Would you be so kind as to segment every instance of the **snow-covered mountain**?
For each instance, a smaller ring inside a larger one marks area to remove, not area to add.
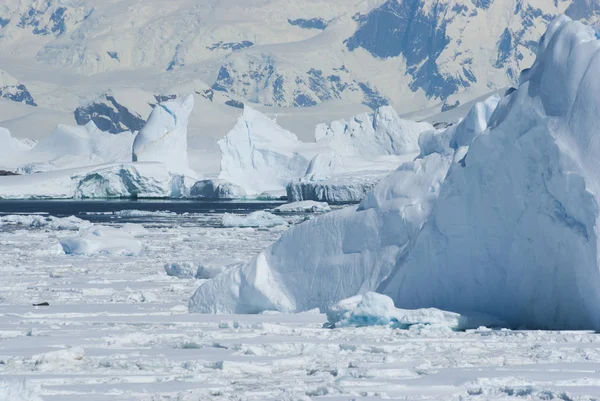
[[[426,108],[439,112],[494,90],[514,85],[519,71],[533,63],[537,42],[550,20],[561,12],[594,25],[600,17],[599,0],[333,0],[250,0],[175,0],[167,2],[155,0],[4,0],[0,6],[0,67],[10,82],[0,79],[0,97],[72,115],[80,125],[90,121],[110,132],[137,131],[158,100],[193,93],[201,98],[196,111],[190,118],[190,148],[216,153],[216,143],[233,125],[245,102],[287,116],[302,115],[283,128],[295,131],[299,119],[308,129],[299,136],[311,137],[314,124],[349,117],[361,111],[389,104],[402,114]],[[13,115],[2,116],[0,126],[7,126],[15,136],[28,136],[15,127],[15,117],[23,123],[21,108]],[[205,164],[193,162],[196,169],[203,169]],[[35,119],[40,123],[56,119]],[[43,127],[49,133],[55,127]]]
[[[471,87],[477,92],[511,84],[522,67],[532,63],[538,38],[552,18],[561,12],[594,23],[600,10],[596,0],[372,0],[360,2],[345,0],[284,1],[280,0],[242,2],[207,0],[200,2],[180,0],[170,2],[121,0],[96,1],[86,0],[7,0],[0,8],[0,48],[3,53],[19,59],[32,59],[42,65],[70,68],[86,76],[107,72],[147,68],[173,76],[197,77],[218,90],[251,102],[284,106],[310,106],[327,100],[341,98],[365,103],[373,107],[389,103],[405,107],[407,93],[414,92],[419,101],[415,106],[446,99]]]

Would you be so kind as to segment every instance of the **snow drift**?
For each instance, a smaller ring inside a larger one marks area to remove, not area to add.
[[[176,99],[161,103],[155,106],[146,123],[137,135],[133,144],[133,161],[148,161],[164,163],[170,173],[194,177],[195,173],[189,167],[187,151],[187,126],[189,117],[194,106],[194,99],[192,94],[184,99]]]
[[[282,238],[242,268],[226,272],[200,287],[190,302],[191,311],[216,312],[258,312],[268,309],[295,311],[327,307],[347,297],[376,289],[392,297],[399,308],[434,307],[459,313],[478,312],[497,316],[513,327],[564,329],[600,329],[600,276],[598,247],[599,213],[596,197],[600,194],[600,163],[596,162],[600,149],[600,95],[600,44],[593,29],[563,16],[552,22],[542,39],[534,66],[522,73],[519,88],[502,99],[484,130],[468,143],[441,133],[424,135],[420,158],[402,166],[371,192],[359,207],[334,212],[290,229]]]

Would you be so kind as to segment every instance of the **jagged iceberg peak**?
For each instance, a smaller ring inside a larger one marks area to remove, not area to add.
[[[151,161],[164,163],[169,171],[174,174],[189,176],[196,176],[189,166],[187,152],[187,130],[188,120],[194,106],[194,98],[192,94],[187,97],[171,100],[159,104],[155,106],[146,123],[136,137],[133,146],[133,161]]]
[[[418,140],[421,133],[435,129],[432,125],[426,122],[418,122],[401,119],[392,106],[383,106],[373,112],[360,114],[349,120],[339,120],[331,123],[317,125],[315,132],[315,139],[321,145],[331,147],[341,154],[374,157],[384,155],[398,155],[419,152]]]
[[[436,207],[417,238],[409,259],[396,265],[395,273],[382,290],[390,295],[398,306],[408,308],[430,306],[459,312],[473,310],[498,316],[514,327],[562,329],[600,329],[599,207],[597,201],[600,183],[600,120],[600,44],[591,28],[562,16],[554,20],[541,40],[537,58],[531,69],[523,72],[519,89],[503,99],[491,118],[486,132],[474,139],[461,165],[453,165],[441,189]]]
[[[221,153],[221,170],[219,178],[226,180],[244,188],[247,193],[254,195],[267,191],[283,190],[288,182],[301,176],[305,173],[310,161],[319,151],[314,144],[306,144],[298,140],[295,134],[282,128],[273,119],[246,105],[242,114],[233,129],[222,139],[218,143]]]

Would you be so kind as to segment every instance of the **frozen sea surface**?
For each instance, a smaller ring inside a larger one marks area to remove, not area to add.
[[[63,253],[58,238],[77,235],[75,230],[12,224],[0,224],[0,400],[5,386],[22,389],[46,401],[94,401],[301,400],[588,400],[600,397],[600,336],[591,332],[537,332],[481,329],[461,333],[433,326],[413,326],[409,331],[380,327],[323,329],[326,318],[323,314],[201,315],[187,313],[187,300],[202,281],[166,276],[164,263],[197,262],[226,258],[246,261],[276,239],[287,229],[223,228],[217,225],[224,213],[233,209],[177,210],[169,203],[157,203],[150,214],[142,203],[126,206],[122,203],[113,210],[95,209],[94,203],[60,202],[81,218],[111,226],[131,222],[144,224],[148,231],[139,237],[144,247],[139,256],[68,256]],[[30,213],[35,210],[8,209],[8,203],[0,203],[0,213]],[[250,213],[256,205],[239,207],[239,214]],[[63,213],[35,203],[41,212]],[[50,306],[32,306],[46,301]]]

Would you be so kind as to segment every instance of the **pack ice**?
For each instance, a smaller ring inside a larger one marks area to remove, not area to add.
[[[364,113],[348,121],[343,120],[317,126],[315,133],[315,142],[307,143],[301,141],[292,133],[280,127],[276,122],[260,112],[246,106],[236,125],[219,143],[222,156],[220,178],[241,187],[250,195],[259,195],[264,192],[282,192],[286,190],[291,200],[348,201],[361,200],[368,189],[399,164],[399,156],[411,160],[418,152],[418,137],[424,131],[434,129],[430,124],[402,120],[391,107],[383,107],[373,113]],[[356,179],[357,174],[361,176],[361,180]]]
[[[420,156],[415,161],[406,163],[380,183],[359,206],[333,212],[292,228],[247,265],[226,272],[202,285],[190,301],[191,311],[252,313],[265,310],[300,311],[319,307],[324,310],[343,299],[374,290],[390,296],[398,307],[411,309],[432,307],[459,313],[477,312],[496,316],[512,327],[563,329],[600,329],[600,277],[597,233],[599,213],[596,197],[600,194],[599,133],[600,97],[600,44],[593,29],[562,15],[552,22],[540,42],[537,58],[531,69],[522,72],[518,89],[504,97],[490,117],[494,101],[475,107],[472,115],[451,131],[423,134],[419,140]],[[471,124],[489,117],[486,124]]]

